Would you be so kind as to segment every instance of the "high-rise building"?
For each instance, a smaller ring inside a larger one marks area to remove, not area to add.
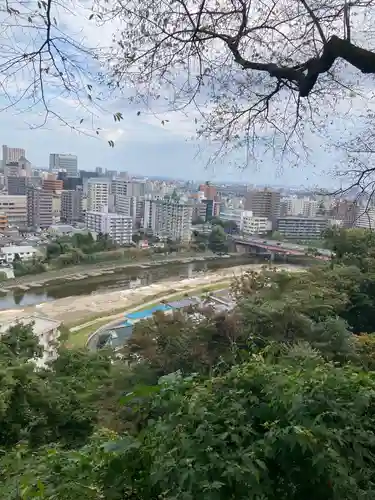
[[[90,232],[106,234],[114,242],[120,245],[129,245],[132,241],[132,221],[131,217],[126,216],[114,213],[109,213],[106,211],[88,211],[86,214],[86,227]]]
[[[63,189],[66,190],[73,190],[82,189],[82,179],[78,177],[65,177],[63,180]],[[87,189],[86,192],[87,194]]]
[[[7,191],[9,195],[21,195],[25,196],[26,194],[26,188],[28,184],[28,178],[26,177],[10,176],[8,177],[7,178]]]
[[[46,191],[54,192],[61,191],[63,188],[63,181],[56,178],[56,175],[49,174],[43,181],[42,186],[42,188]]]
[[[24,155],[20,157],[18,161],[19,169],[19,175],[22,176],[30,178],[32,174],[32,167],[31,162],[27,160],[25,156]]]
[[[190,241],[191,237],[192,215],[192,206],[184,204],[167,201],[153,201],[156,210],[153,230],[156,236],[165,239],[170,239],[176,241]]]
[[[87,205],[87,210],[101,212],[104,208],[109,206],[111,202],[110,195],[111,197],[111,180],[109,179],[99,177],[97,178],[89,178],[87,185],[87,194],[88,198]]]
[[[21,157],[18,161],[14,161],[10,162],[10,161],[4,165],[4,169],[5,185],[8,186],[8,178],[13,177],[21,177],[30,178],[32,173],[31,164],[25,157]]]
[[[288,197],[290,198],[284,198],[281,202],[280,216],[295,216],[316,217],[318,208],[318,203],[316,200],[312,200],[308,198]]]
[[[117,177],[113,180],[112,185],[112,191],[115,197],[118,195],[128,196],[141,197],[145,195],[146,183],[138,181],[130,181],[124,178]]]
[[[0,211],[0,233],[5,231],[8,227],[8,218],[6,213],[2,211]]]
[[[206,208],[205,221],[208,221],[213,218],[218,217],[220,213],[220,203],[210,199],[204,199],[203,201],[202,199],[202,203]]]
[[[83,186],[83,190],[84,194],[87,194],[88,188],[88,180],[91,178],[99,177],[99,175],[97,172],[89,171],[85,171],[81,170],[80,173],[81,185]],[[72,187],[68,188],[63,187],[65,188],[63,189],[73,189]]]
[[[64,190],[61,194],[61,219],[65,222],[70,224],[77,221],[82,221],[83,217],[83,195],[82,191]]]
[[[49,160],[49,170],[57,173],[60,170],[66,170],[68,177],[76,177],[78,174],[78,159],[76,155],[69,154],[65,154],[51,153]]]
[[[116,196],[115,197],[115,209],[116,213],[123,214],[121,215],[131,216],[134,211],[134,208],[132,211],[132,205],[136,202],[136,198],[129,196],[122,195],[118,195]]]
[[[7,145],[3,145],[2,148],[2,164],[3,168],[6,164],[10,163],[14,163],[18,162],[21,157],[25,157],[25,150],[21,148],[16,148],[8,147]]]
[[[217,195],[217,190],[215,186],[212,186],[208,183],[204,184],[201,184],[199,187],[199,191],[204,193],[204,197],[208,200],[215,200]]]
[[[262,190],[252,190],[247,193],[245,199],[245,210],[252,211],[254,217],[264,217],[272,221],[273,228],[275,227],[277,218],[279,217],[280,213],[281,196],[280,192],[267,189]]]
[[[27,200],[26,196],[6,195],[0,195],[0,211],[4,212],[7,216],[9,226],[15,226],[25,228],[27,225]]]
[[[56,223],[61,221],[61,191],[58,192],[54,191],[52,193],[52,211],[53,223]]]
[[[27,222],[28,226],[47,228],[53,224],[53,193],[39,188],[28,187],[27,192]]]
[[[318,217],[288,216],[278,218],[277,223],[277,229],[284,237],[292,239],[300,239],[304,240],[317,239],[321,238],[328,225],[328,220],[324,217]]]

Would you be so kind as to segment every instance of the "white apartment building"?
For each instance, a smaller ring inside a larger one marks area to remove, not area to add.
[[[311,239],[318,239],[322,237],[322,233],[328,228],[328,220],[323,217],[290,217],[282,217],[277,220],[277,229],[281,234],[287,238],[294,239],[310,240]]]
[[[153,201],[151,211],[155,210],[155,215],[151,218],[155,217],[153,230],[155,235],[163,239],[170,239],[176,241],[187,242],[191,240],[192,224],[192,206],[179,203],[175,203],[170,201]]]
[[[250,235],[255,234],[263,234],[267,232],[272,230],[272,221],[264,217],[260,217],[254,216],[252,211],[248,210],[232,209],[227,209],[220,213],[220,219],[227,221],[232,221],[236,223],[239,231],[244,234]]]
[[[43,349],[43,353],[42,357],[33,359],[38,367],[44,367],[46,363],[54,360],[57,356],[57,352],[58,342],[60,334],[59,329],[61,322],[38,315],[33,315],[28,317],[22,318],[18,321],[2,322],[0,326],[0,335],[6,333],[12,326],[16,326],[18,322],[24,325],[33,325],[32,327],[34,335],[38,338],[39,343]]]
[[[133,226],[131,217],[115,213],[110,213],[106,211],[86,211],[86,227],[90,232],[98,234],[98,233],[107,234],[112,241],[120,245],[127,245],[132,243],[132,238]]]
[[[111,180],[103,178],[89,178],[87,185],[87,210],[90,211],[100,212],[106,207],[110,206],[111,188]]]
[[[290,197],[288,198],[284,198],[281,203],[281,216],[295,216],[314,217],[316,216],[319,205],[318,201],[305,198]]]
[[[157,205],[155,201],[150,199],[145,199],[144,202],[142,219],[141,220],[141,226],[145,229],[152,230],[154,233],[156,230],[156,221]]]
[[[7,145],[3,145],[2,148],[2,163],[3,167],[7,164],[9,163],[18,162],[21,157],[25,157],[26,154],[25,149],[21,148],[16,148],[8,147]]]
[[[228,208],[221,211],[219,217],[224,221],[231,221],[236,223],[240,231],[243,216],[246,214],[252,216],[252,212],[250,211],[246,211],[238,209],[228,209]]]
[[[66,170],[68,177],[76,177],[78,174],[78,159],[76,155],[68,154],[63,154],[51,153],[49,160],[49,170],[52,172],[57,172],[60,170]]]
[[[251,211],[243,211],[243,214],[240,227],[240,231],[245,235],[264,234],[272,230],[272,221],[264,217],[254,217]]]
[[[5,213],[7,215],[8,221],[9,226],[27,227],[27,199],[26,195],[4,195],[0,194],[0,211]]]
[[[0,261],[8,263],[12,263],[14,260],[16,254],[18,254],[21,260],[29,260],[40,255],[39,251],[35,247],[29,246],[8,246],[0,248]]]
[[[355,220],[354,221],[354,227],[365,229],[375,230],[375,208],[358,207],[358,214]]]
[[[146,187],[146,183],[138,181],[130,181],[125,178],[121,177],[116,177],[112,182],[112,191],[116,198],[117,195],[128,196],[141,197],[145,195]]]

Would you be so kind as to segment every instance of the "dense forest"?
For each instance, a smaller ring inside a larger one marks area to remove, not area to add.
[[[36,370],[32,360],[41,353],[30,327],[18,325],[0,338],[0,499],[23,499],[74,500],[78,498],[118,500],[188,500],[199,499],[314,500],[375,499],[375,283],[375,234],[364,230],[333,230],[326,235],[334,254],[330,262],[299,273],[278,272],[269,268],[260,273],[246,273],[231,286],[237,305],[232,312],[218,315],[208,308],[165,316],[159,312],[150,320],[138,324],[131,339],[118,357],[109,351],[92,352],[59,348],[59,357],[45,369]]]

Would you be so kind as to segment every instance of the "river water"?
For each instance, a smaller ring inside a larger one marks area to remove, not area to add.
[[[213,261],[203,261],[191,262],[187,264],[165,264],[157,267],[143,268],[138,267],[130,268],[111,274],[96,277],[92,277],[78,281],[70,281],[65,284],[51,285],[33,290],[23,292],[19,290],[0,295],[0,310],[22,307],[38,304],[44,302],[66,297],[100,293],[104,291],[135,288],[174,277],[182,279],[192,277],[210,270],[212,271],[223,268],[255,263],[264,262],[264,260],[247,256],[245,257],[225,258]]]

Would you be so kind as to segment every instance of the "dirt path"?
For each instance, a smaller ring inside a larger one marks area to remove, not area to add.
[[[0,311],[0,322],[23,317],[33,314],[38,314],[62,321],[68,325],[72,325],[91,321],[94,317],[104,316],[122,308],[126,310],[135,305],[146,303],[156,296],[171,293],[187,292],[191,289],[201,286],[214,284],[226,278],[231,279],[247,270],[260,270],[263,266],[255,264],[240,266],[208,272],[193,278],[178,280],[174,278],[135,289],[129,289],[75,297],[69,297],[19,309]],[[296,272],[306,270],[302,267],[281,265],[277,268]]]

